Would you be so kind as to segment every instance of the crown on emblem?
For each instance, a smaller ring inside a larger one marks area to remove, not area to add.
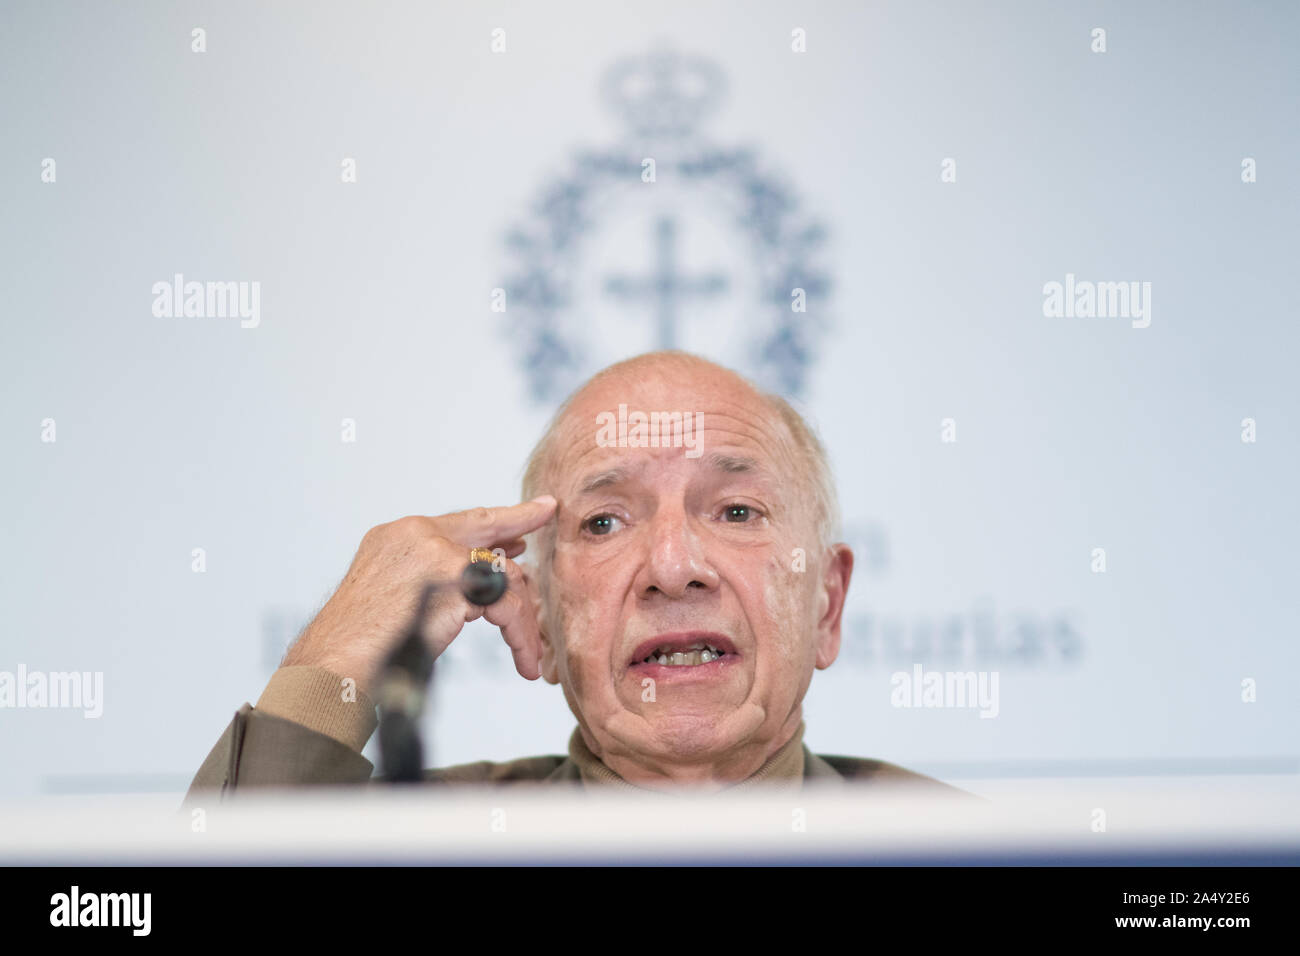
[[[660,50],[641,57],[629,57],[618,61],[607,71],[602,84],[605,99],[612,108],[626,118],[632,130],[642,136],[658,138],[683,138],[692,134],[704,116],[714,110],[726,85],[718,66],[705,58],[680,54],[671,50]]]

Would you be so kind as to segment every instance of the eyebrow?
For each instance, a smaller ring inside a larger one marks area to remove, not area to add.
[[[756,472],[760,470],[759,463],[753,458],[720,454],[715,452],[707,456],[703,462],[709,467],[727,473],[736,474]],[[624,468],[616,468],[590,475],[580,484],[579,494],[588,494],[607,487],[619,484],[627,480],[629,472]]]
[[[751,458],[736,456],[730,456],[712,452],[706,459],[706,464],[716,469],[729,473],[745,473],[759,470],[758,462]]]
[[[620,483],[627,478],[626,469],[618,468],[592,475],[585,479],[580,486],[579,494],[587,494],[608,486]]]

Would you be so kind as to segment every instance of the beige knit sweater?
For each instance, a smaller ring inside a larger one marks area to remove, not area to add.
[[[353,700],[345,700],[343,678],[325,668],[309,666],[286,666],[276,670],[258,701],[255,709],[291,721],[334,739],[360,753],[377,726],[375,706],[371,699],[358,689]],[[805,773],[804,726],[802,721],[797,732],[750,777],[733,786],[733,790],[761,783],[767,789],[784,785],[798,787]],[[567,745],[569,756],[577,766],[584,785],[611,785],[629,788],[634,786],[609,769],[587,746],[576,726]]]

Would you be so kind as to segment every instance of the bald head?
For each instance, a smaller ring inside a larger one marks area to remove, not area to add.
[[[789,458],[810,505],[810,517],[818,543],[828,547],[839,533],[838,497],[823,444],[801,415],[783,397],[762,391],[740,374],[699,356],[679,351],[660,351],[640,355],[609,366],[594,375],[561,405],[527,460],[522,483],[523,499],[528,500],[555,488],[555,469],[560,451],[574,442],[592,442],[596,415],[627,402],[630,393],[661,399],[653,410],[688,412],[679,405],[699,389],[728,394],[742,414],[748,414],[754,426]],[[733,458],[730,463],[733,467],[744,464]]]

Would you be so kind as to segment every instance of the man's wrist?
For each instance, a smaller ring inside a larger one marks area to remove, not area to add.
[[[373,702],[355,678],[317,664],[286,664],[275,672],[257,703],[256,710],[297,723],[319,733],[329,736],[358,752],[362,750],[378,723]]]

